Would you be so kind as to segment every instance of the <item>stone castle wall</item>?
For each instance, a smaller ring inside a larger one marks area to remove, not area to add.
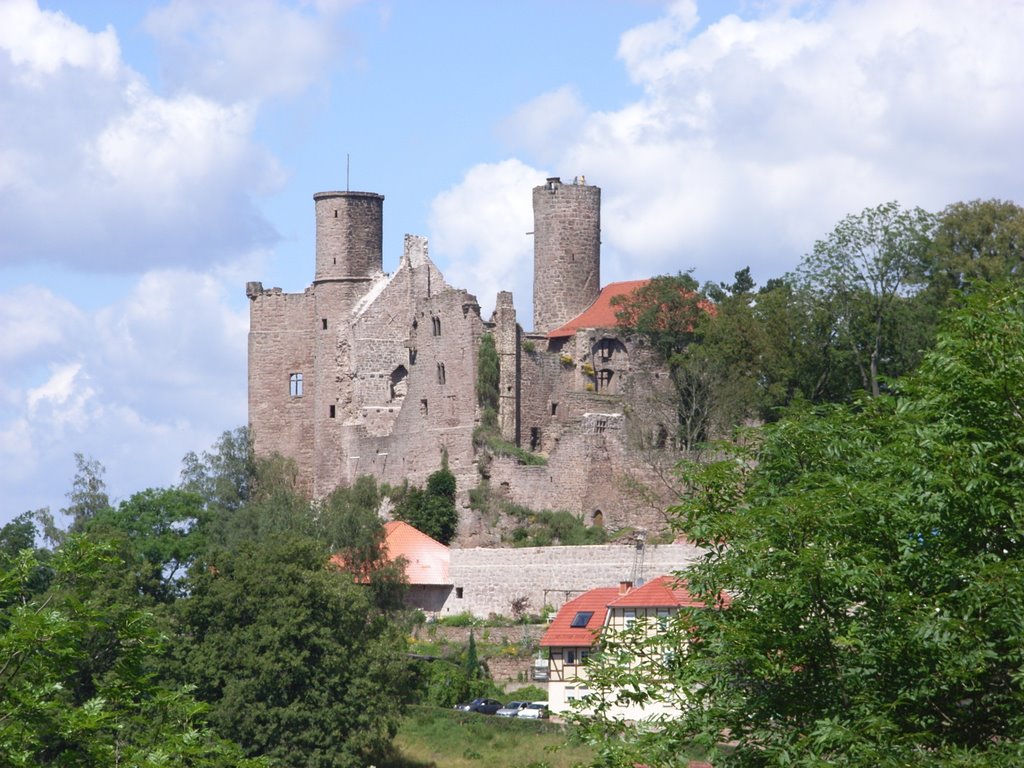
[[[493,614],[510,616],[512,601],[523,596],[529,599],[529,612],[540,612],[546,604],[556,608],[591,588],[611,586],[633,579],[637,548],[631,545],[610,544],[588,546],[491,549],[493,548],[451,549],[450,576],[453,587],[440,612],[441,616],[468,612],[483,618]],[[690,544],[678,543],[665,545],[647,545],[644,551],[642,575],[647,579],[682,569],[700,558],[703,551]]]

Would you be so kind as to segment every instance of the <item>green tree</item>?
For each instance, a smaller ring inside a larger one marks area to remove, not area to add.
[[[678,511],[680,526],[709,553],[685,574],[691,589],[712,606],[723,592],[733,596],[728,608],[687,610],[660,641],[676,661],[655,673],[616,662],[617,648],[611,641],[591,670],[592,687],[622,690],[640,700],[670,700],[682,707],[683,715],[652,731],[599,719],[590,724],[592,736],[621,735],[623,739],[603,741],[603,765],[676,765],[683,745],[697,744],[709,750],[714,766],[858,765],[1012,766],[1024,760],[1024,548],[1024,460],[1024,289],[977,290],[940,336],[918,373],[900,381],[898,393],[853,404],[806,409],[764,429],[755,449],[706,466],[688,465],[685,474],[693,495]]]
[[[156,603],[168,603],[181,595],[181,580],[190,564],[205,547],[199,524],[206,514],[202,498],[197,494],[177,489],[148,489],[133,495],[115,509],[109,507],[98,512],[84,524],[83,531],[93,539],[110,543],[117,547],[124,566],[119,573],[126,588],[137,596],[143,596]]]
[[[919,359],[918,350],[901,348],[894,340],[913,331],[929,318],[926,304],[913,304],[912,298],[926,280],[931,233],[935,225],[934,216],[919,208],[904,210],[894,201],[843,218],[826,239],[816,242],[813,252],[804,258],[799,270],[800,279],[820,305],[829,308],[837,343],[850,351],[864,390],[875,396],[881,392],[881,377],[900,375],[911,369]]]
[[[214,768],[263,765],[243,758],[237,747],[216,737],[206,725],[203,708],[186,691],[163,688],[152,675],[153,660],[161,653],[161,640],[147,614],[124,604],[111,603],[99,588],[121,565],[110,549],[73,535],[44,564],[31,550],[23,550],[17,559],[0,567],[0,766],[74,766],[102,768],[118,765],[146,768],[169,765]],[[35,572],[44,567],[52,573],[52,583],[46,595],[39,595],[34,584]]]
[[[211,509],[234,511],[250,499],[257,474],[257,468],[250,436],[247,427],[240,427],[233,430],[224,432],[215,443],[211,451],[205,451],[200,455],[190,451],[182,460],[181,485],[183,489],[199,494]]]
[[[476,391],[479,405],[481,409],[483,426],[497,428],[497,415],[499,407],[500,387],[500,381],[499,358],[497,354],[494,340],[491,333],[482,335],[478,354]]]
[[[974,201],[950,204],[938,216],[932,247],[929,289],[943,305],[950,303],[953,292],[969,292],[976,282],[989,282],[1020,277],[1024,253],[1024,209],[1012,202],[998,200]]]
[[[442,467],[428,477],[426,490],[411,487],[406,489],[396,507],[394,515],[399,520],[406,522],[432,538],[445,544],[449,544],[457,532],[458,514],[455,502],[456,496],[456,480],[454,474],[448,469],[447,454],[442,456]]]
[[[709,439],[714,423],[718,380],[717,372],[699,346],[693,343],[698,340],[698,329],[712,305],[698,290],[697,282],[688,274],[656,277],[630,295],[613,298],[617,320],[622,326],[645,336],[667,366],[673,384],[679,443],[684,449],[691,450]]]
[[[471,681],[479,679],[481,675],[480,663],[478,657],[474,634],[471,629],[463,664],[463,668],[467,679]]]
[[[176,653],[181,674],[196,685],[196,696],[210,705],[210,718],[217,729],[242,745],[248,755],[267,755],[291,767],[340,768],[370,765],[386,751],[401,719],[406,673],[403,638],[395,625],[372,607],[370,594],[347,574],[327,566],[326,549],[310,538],[280,533],[196,564],[189,575],[190,598],[180,602],[180,638]]]

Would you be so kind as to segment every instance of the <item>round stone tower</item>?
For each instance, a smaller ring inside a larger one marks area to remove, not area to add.
[[[600,188],[578,180],[571,184],[563,184],[559,178],[551,177],[544,185],[533,188],[534,243],[533,331],[550,332],[578,315],[596,299],[600,291]]]
[[[382,272],[383,206],[384,196],[375,192],[319,192],[314,195],[316,218],[316,259],[314,283],[329,281],[359,281],[368,279]]]

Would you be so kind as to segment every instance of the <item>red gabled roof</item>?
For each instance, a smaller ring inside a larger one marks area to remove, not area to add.
[[[430,585],[450,584],[449,570],[450,556],[449,548],[410,525],[400,521],[392,521],[385,524],[385,535],[384,548],[387,558],[392,561],[404,556],[406,563],[406,573],[409,584]]]
[[[624,608],[641,608],[704,607],[704,603],[690,595],[685,582],[677,577],[669,575],[662,575],[651,580],[640,587],[633,589],[624,595],[616,597],[609,603],[609,607]]]
[[[627,296],[649,283],[650,279],[610,283],[603,288],[599,295],[591,305],[577,316],[560,327],[548,333],[548,338],[555,338],[571,336],[581,329],[588,328],[614,328],[619,325],[615,314],[620,309],[611,303],[612,298],[618,296]]]
[[[588,647],[594,644],[604,624],[609,602],[617,596],[620,590],[616,587],[606,587],[593,589],[564,604],[539,642],[542,647],[560,646],[573,647]],[[570,626],[575,616],[582,611],[592,612],[592,616],[584,627],[575,628]]]

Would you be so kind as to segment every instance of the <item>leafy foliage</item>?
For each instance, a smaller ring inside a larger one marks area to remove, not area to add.
[[[189,599],[180,604],[181,637],[177,651],[183,676],[196,685],[196,695],[210,705],[210,716],[217,729],[241,743],[249,755],[268,755],[290,766],[342,767],[367,765],[385,751],[397,727],[402,707],[405,664],[401,651],[405,645],[396,627],[372,607],[370,595],[347,574],[325,567],[324,549],[313,541],[293,534],[280,534],[258,543],[249,543],[236,552],[214,555],[191,569]]]
[[[250,498],[257,473],[251,440],[247,427],[240,427],[233,430],[224,432],[214,445],[212,451],[204,451],[200,456],[191,451],[184,457],[181,475],[181,488],[199,494],[211,508],[228,511],[236,510]]]
[[[48,593],[39,595],[33,583],[34,575],[43,564],[30,550],[24,550],[17,560],[0,568],[0,693],[0,763],[6,766],[62,765],[104,768],[115,764],[148,767],[172,765],[217,768],[264,765],[243,758],[236,746],[217,738],[205,725],[204,707],[195,702],[186,689],[176,690],[161,686],[151,675],[153,661],[161,653],[161,641],[148,615],[129,606],[110,602],[98,588],[120,566],[110,550],[72,535],[44,565],[53,575]]]
[[[477,362],[477,376],[476,389],[478,401],[482,414],[482,424],[491,428],[496,428],[500,393],[500,380],[499,359],[497,354],[493,336],[487,332],[481,338]]]
[[[448,544],[456,534],[458,522],[458,514],[455,503],[456,491],[456,480],[453,473],[448,469],[446,454],[440,469],[428,476],[426,490],[410,486],[403,492],[394,512],[395,518],[406,522],[441,543]]]
[[[917,357],[897,354],[900,347],[892,340],[923,319],[920,312],[906,312],[912,297],[926,280],[931,233],[935,225],[934,216],[921,209],[904,210],[894,201],[844,218],[827,238],[816,243],[813,252],[805,258],[800,270],[801,279],[821,305],[829,308],[838,344],[850,350],[864,389],[875,396],[879,395],[882,375],[900,375],[910,370],[918,361]],[[917,303],[918,310],[926,308]]]
[[[736,452],[721,462],[685,468],[693,496],[678,510],[680,526],[709,552],[687,575],[691,587],[710,605],[725,591],[733,597],[729,608],[688,610],[657,642],[673,651],[674,663],[655,672],[617,662],[613,651],[592,662],[592,686],[621,690],[638,701],[670,700],[684,712],[655,731],[597,719],[591,733],[605,744],[601,765],[676,765],[680,745],[695,744],[710,751],[715,766],[806,765],[1018,765],[1024,757],[1024,548],[1024,459],[1024,291],[978,289],[940,337],[918,374],[901,381],[898,393],[844,406],[805,409],[764,430],[761,443],[750,453]]]

